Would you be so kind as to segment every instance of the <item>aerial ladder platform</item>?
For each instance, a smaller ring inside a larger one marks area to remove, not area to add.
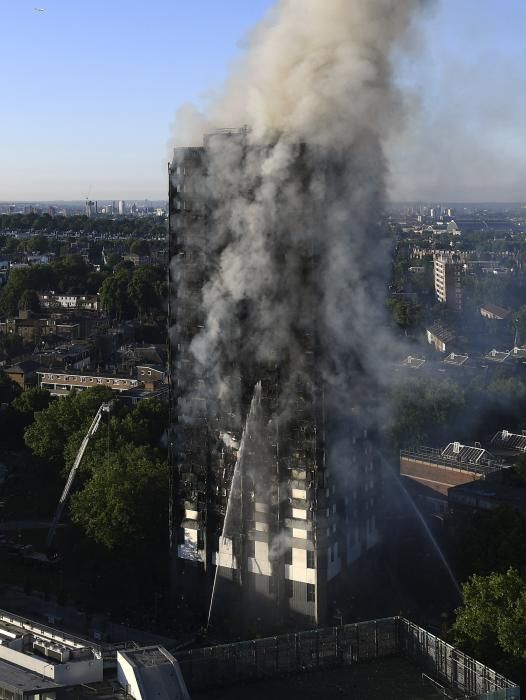
[[[56,533],[56,530],[61,518],[79,467],[81,463],[90,440],[96,433],[99,427],[103,413],[110,413],[112,406],[112,402],[107,403],[102,403],[97,411],[79,449],[60,498],[46,539],[46,548],[49,552]]]

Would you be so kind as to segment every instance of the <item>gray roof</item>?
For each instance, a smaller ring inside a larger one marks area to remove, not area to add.
[[[449,342],[455,339],[455,333],[446,327],[434,322],[429,328],[425,329],[434,336],[445,343]]]
[[[501,430],[495,434],[491,441],[491,444],[502,449],[519,452],[526,452],[526,435],[513,433],[505,430]]]
[[[460,461],[478,465],[485,465],[495,460],[491,454],[482,448],[468,445],[464,445],[458,442],[453,442],[448,444],[446,448],[442,452],[442,456]]]
[[[444,359],[444,363],[452,365],[460,366],[464,364],[468,359],[468,355],[464,355],[456,353],[452,353]]]
[[[497,362],[503,362],[510,357],[510,353],[508,352],[499,351],[494,349],[486,354],[485,358],[492,361]]]
[[[27,692],[41,693],[47,690],[55,690],[62,686],[49,679],[43,677],[42,675],[7,662],[0,659],[0,687],[7,689],[14,693],[29,693]]]
[[[424,365],[426,361],[425,359],[421,358],[414,357],[409,355],[401,363],[402,366],[407,367],[414,369],[418,369]]]

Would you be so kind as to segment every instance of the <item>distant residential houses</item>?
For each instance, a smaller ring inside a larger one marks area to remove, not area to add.
[[[79,338],[81,334],[81,327],[79,322],[72,322],[67,319],[59,317],[58,318],[44,317],[40,314],[29,310],[24,310],[19,312],[18,316],[6,318],[0,321],[0,335],[3,334],[10,336],[19,336],[24,340],[28,342],[33,342],[51,335],[55,335],[57,339],[64,338],[74,340]]]
[[[426,336],[428,344],[433,345],[438,352],[444,353],[449,350],[456,337],[455,333],[450,329],[443,325],[438,323],[434,323],[430,327],[426,329]]]
[[[56,293],[53,291],[39,293],[40,306],[44,308],[55,308],[60,307],[66,309],[80,309],[88,311],[96,311],[100,310],[100,300],[98,294],[86,294]]]
[[[489,303],[480,307],[480,313],[482,317],[492,320],[504,320],[510,316],[510,310],[494,304]]]

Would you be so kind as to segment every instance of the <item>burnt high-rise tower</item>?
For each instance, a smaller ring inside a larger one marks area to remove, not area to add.
[[[228,604],[228,616],[239,619],[263,618],[262,626],[279,626],[297,618],[308,624],[325,622],[346,605],[345,596],[360,560],[378,541],[377,505],[381,489],[379,462],[369,448],[367,392],[375,390],[360,344],[335,351],[343,333],[353,333],[351,286],[339,283],[336,276],[356,273],[339,269],[357,250],[343,233],[354,223],[340,211],[339,202],[347,195],[348,165],[378,154],[365,133],[360,147],[343,154],[296,143],[254,144],[247,130],[224,130],[206,136],[202,147],[176,148],[169,170],[170,185],[171,309],[171,552],[174,595],[205,621],[212,593]],[[225,608],[217,601],[211,615],[220,617]]]

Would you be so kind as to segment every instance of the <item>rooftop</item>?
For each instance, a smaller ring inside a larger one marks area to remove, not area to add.
[[[444,363],[457,366],[462,366],[469,358],[469,356],[456,353],[452,353],[444,359]]]
[[[466,445],[456,442],[448,444],[446,448],[442,450],[423,446],[418,446],[411,448],[400,450],[400,456],[402,457],[419,460],[456,469],[466,470],[485,474],[499,471],[507,466],[497,459],[491,454],[482,448]]]
[[[393,617],[329,628],[321,628],[211,647],[199,648],[175,653],[193,700],[202,700],[227,698],[234,700],[273,698],[277,700],[314,700],[346,697],[366,700],[427,700],[433,698],[484,698],[494,694],[503,700],[518,700],[521,691],[515,684],[441,639],[401,617]]]
[[[485,464],[490,463],[493,459],[492,455],[482,448],[477,446],[464,445],[458,442],[452,442],[447,445],[442,452],[442,455],[446,457],[475,464]]]
[[[509,310],[494,304],[490,303],[481,306],[480,308],[481,312],[484,311],[488,312],[503,319],[508,317],[510,313]]]
[[[32,692],[38,694],[47,690],[54,691],[61,686],[49,679],[44,677],[40,674],[12,664],[0,659],[0,687],[9,690],[13,693],[27,693]]]
[[[510,356],[511,352],[505,352],[494,349],[485,355],[486,359],[501,363],[505,361]]]
[[[425,364],[426,360],[422,358],[411,357],[410,355],[401,362],[402,366],[414,369],[419,369]]]
[[[138,666],[145,667],[157,666],[171,663],[170,661],[160,647],[156,646],[150,646],[132,650],[127,650],[121,653],[127,657],[132,662]]]
[[[432,334],[434,336],[445,343],[453,341],[455,338],[454,332],[438,323],[433,323],[430,327],[426,329],[428,333]]]
[[[316,700],[331,700],[345,697],[372,700],[433,700],[443,697],[429,681],[424,680],[418,667],[401,657],[392,657],[361,664],[347,668],[325,669],[302,674],[298,674],[252,683],[243,683],[231,687],[192,694],[192,700],[244,700],[248,697],[252,700]]]
[[[498,448],[516,452],[526,452],[526,434],[521,434],[513,433],[506,430],[501,430],[494,435],[491,441],[491,444]]]
[[[44,639],[49,639],[74,649],[83,649],[90,648],[98,653],[101,649],[96,643],[89,641],[77,636],[54,628],[5,610],[0,610],[0,635],[13,639],[18,637],[22,637],[29,633]]]

